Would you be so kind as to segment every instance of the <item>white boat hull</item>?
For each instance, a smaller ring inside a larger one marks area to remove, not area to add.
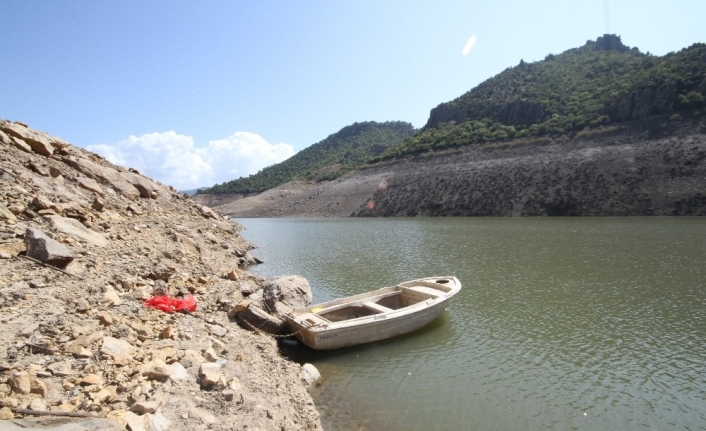
[[[333,349],[381,340],[412,332],[425,326],[437,318],[447,306],[450,298],[460,290],[462,284],[454,277],[431,277],[423,279],[414,280],[363,294],[340,299],[295,310],[287,318],[288,324],[302,343],[314,349]]]

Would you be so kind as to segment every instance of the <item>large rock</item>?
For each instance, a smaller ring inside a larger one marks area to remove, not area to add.
[[[2,143],[8,145],[13,145],[13,143],[11,139],[6,133],[1,130],[0,131],[0,143]]]
[[[296,308],[305,307],[311,303],[313,297],[309,283],[307,279],[298,275],[284,276],[278,277],[268,280],[263,290],[264,300],[266,307],[270,310],[278,309],[277,302],[289,307]]]
[[[195,241],[188,237],[184,235],[177,232],[172,232],[172,236],[175,242],[177,242],[179,247],[180,251],[185,254],[198,255],[201,253],[201,248]]]
[[[52,144],[55,139],[46,134],[30,129],[23,125],[16,123],[2,122],[0,125],[0,130],[4,131],[7,135],[19,138],[31,147],[33,151],[45,156],[49,156],[53,155],[54,147]]]
[[[46,398],[48,392],[48,388],[46,383],[42,380],[38,378],[34,377],[30,377],[30,393],[39,394],[42,398]]]
[[[104,247],[108,245],[109,241],[100,233],[87,228],[77,220],[56,215],[44,217],[51,223],[53,227],[67,234],[80,239],[97,246]]]
[[[203,205],[199,205],[198,208],[202,215],[206,218],[220,219],[217,213],[211,208],[207,206]]]
[[[62,244],[50,238],[40,230],[32,228],[27,228],[25,235],[26,256],[36,259],[40,261],[54,266],[61,267],[68,265],[74,258],[71,252]]]
[[[124,179],[135,187],[139,191],[140,197],[145,198],[149,198],[156,197],[159,191],[159,187],[152,181],[147,178],[140,175],[136,173],[128,171],[129,172],[120,172],[120,174]]]
[[[28,153],[32,152],[32,148],[22,140],[13,136],[9,136],[0,129],[0,141],[4,144],[10,145],[18,148]]]
[[[94,192],[100,195],[100,196],[104,196],[104,192],[102,188],[98,182],[91,178],[85,177],[80,177],[76,179],[79,186],[86,190]]]
[[[14,146],[28,153],[32,153],[32,148],[26,143],[21,139],[13,136],[10,137],[14,145]]]
[[[271,315],[253,304],[251,304],[246,308],[237,314],[237,317],[246,322],[246,326],[250,328],[253,327],[264,332],[272,334],[279,334],[283,329],[286,323],[281,319]]]
[[[75,157],[65,157],[61,160],[73,167],[89,177],[107,182],[112,187],[126,197],[133,200],[138,198],[140,194],[137,188],[124,178],[118,170],[112,168],[99,165],[83,158]]]
[[[0,421],[5,421],[9,420],[14,419],[14,414],[10,408],[8,407],[4,407],[0,409]]]
[[[63,208],[59,205],[51,201],[45,197],[40,195],[38,195],[33,198],[32,203],[34,205],[39,209],[49,209],[59,214],[63,213]]]
[[[321,375],[317,368],[312,364],[306,363],[302,366],[301,373],[302,379],[307,386],[309,386],[313,383],[321,378]]]

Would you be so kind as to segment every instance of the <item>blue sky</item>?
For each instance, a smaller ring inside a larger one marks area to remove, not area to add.
[[[304,1],[214,1],[0,0],[2,53],[0,69],[0,118],[20,121],[108,157],[113,162],[136,168],[148,175],[182,190],[221,182],[249,174],[284,159],[354,122],[402,120],[422,128],[432,107],[455,98],[522,59],[530,63],[578,46],[607,32],[619,34],[625,44],[659,56],[706,40],[706,1],[701,0],[421,1],[408,0]]]

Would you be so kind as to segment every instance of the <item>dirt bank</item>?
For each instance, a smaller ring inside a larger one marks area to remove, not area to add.
[[[192,198],[198,202],[216,207],[224,213],[236,217],[295,217],[299,216],[340,217],[349,216],[368,200],[379,187],[384,187],[386,179],[392,174],[389,168],[373,168],[359,171],[334,181],[313,184],[295,183],[288,183],[257,195],[244,198],[240,196],[226,196],[196,195]]]
[[[0,428],[21,427],[22,410],[88,413],[111,419],[106,426],[93,422],[80,429],[184,430],[315,430],[322,429],[301,366],[282,357],[273,338],[243,329],[229,319],[228,312],[245,294],[257,291],[266,281],[245,271],[242,266],[253,262],[247,250],[252,247],[238,235],[241,227],[227,218],[134,171],[117,168],[100,157],[24,125],[0,120],[0,313],[0,421]],[[144,307],[143,302],[159,292],[178,297],[194,296],[198,303],[195,313],[168,313]],[[42,248],[35,260],[26,257]]]
[[[196,196],[197,201],[215,203],[223,213],[239,217],[328,216],[563,216],[706,215],[706,126],[703,119],[677,124],[665,119],[656,119],[562,138],[511,142],[470,147],[455,151],[417,156],[360,171],[332,182],[313,184],[287,184],[259,195],[245,198],[234,196]]]

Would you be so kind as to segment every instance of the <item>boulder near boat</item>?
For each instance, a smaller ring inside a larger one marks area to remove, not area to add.
[[[414,331],[435,320],[447,306],[449,299],[461,290],[461,283],[456,277],[450,276],[424,278],[405,282],[396,285],[353,296],[296,309],[286,316],[287,323],[300,341],[313,349],[332,349],[366,343],[389,338]]]

